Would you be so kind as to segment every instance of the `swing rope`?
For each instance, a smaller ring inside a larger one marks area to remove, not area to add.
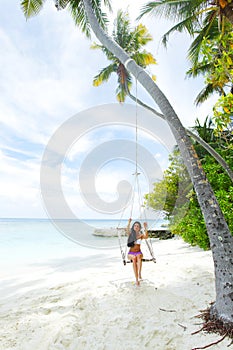
[[[135,195],[136,189],[138,194],[139,216],[140,220],[142,217],[142,207],[144,207],[140,204],[143,203],[142,199],[143,199],[139,183],[139,177],[140,173],[138,170],[138,117],[137,86],[137,78],[136,80],[136,90],[135,111],[135,149],[136,147],[135,154],[135,172],[131,175],[134,175],[133,195],[131,201],[132,202],[130,212],[130,217],[134,216],[133,215],[133,212],[135,200]],[[121,240],[120,230],[118,228],[118,239],[121,253],[124,266],[127,263],[132,263],[132,261],[126,261],[127,249],[127,244],[124,251],[122,247]],[[146,244],[149,252],[152,258],[151,259],[147,259],[143,258],[142,261],[151,261],[156,262],[156,260],[154,255],[153,248],[151,240],[145,239]],[[126,204],[125,206],[121,216],[121,220],[123,216],[125,210],[126,208]],[[125,203],[128,203],[129,197],[128,195],[127,202]],[[145,215],[145,209],[144,211],[144,217]]]
[[[122,257],[122,259],[125,266],[127,262],[128,263],[132,261],[126,261],[127,249],[127,245],[125,245],[125,251],[123,250],[122,243],[121,230],[119,229],[120,223],[124,214],[125,210],[127,206],[127,204],[129,200],[130,192],[127,199],[127,200],[121,215],[120,221],[119,221],[117,230],[118,236],[118,240],[121,253]],[[133,192],[132,190],[133,195],[131,199],[131,202],[130,217],[132,217],[134,204],[135,192],[136,188],[136,184],[137,176],[135,176],[135,179],[133,187]],[[134,173],[133,175],[135,175]]]

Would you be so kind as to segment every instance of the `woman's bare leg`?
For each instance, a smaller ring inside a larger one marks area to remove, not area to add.
[[[138,265],[138,273],[139,279],[142,279],[142,273],[141,275],[142,267],[142,259],[140,256],[138,259],[138,263],[137,261]]]
[[[135,276],[136,281],[136,285],[137,285],[141,284],[139,283],[138,274],[137,258],[137,257],[134,256],[132,259],[133,264],[133,268]]]

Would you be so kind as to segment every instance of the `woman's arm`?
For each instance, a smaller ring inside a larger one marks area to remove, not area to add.
[[[147,239],[148,237],[148,224],[145,222],[143,223],[144,227],[144,232],[145,230],[143,237],[143,238]]]
[[[130,234],[130,226],[132,219],[130,218],[129,217],[127,226],[126,230],[128,237]]]

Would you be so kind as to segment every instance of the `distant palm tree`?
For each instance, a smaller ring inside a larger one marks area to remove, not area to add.
[[[144,68],[151,64],[155,64],[156,61],[152,54],[142,49],[148,42],[152,40],[152,36],[148,32],[144,25],[140,24],[133,29],[131,29],[128,13],[120,10],[114,23],[114,28],[112,34],[113,39],[119,44],[138,65]],[[94,77],[93,84],[94,86],[98,86],[104,82],[107,82],[110,77],[113,73],[116,73],[118,77],[118,84],[116,92],[116,95],[119,102],[124,102],[132,86],[132,77],[125,67],[116,56],[111,53],[105,46],[94,43],[91,49],[100,49],[106,56],[108,60],[112,62],[111,64],[101,70],[99,74]]]

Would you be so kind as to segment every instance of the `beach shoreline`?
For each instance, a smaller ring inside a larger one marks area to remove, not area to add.
[[[140,287],[136,287],[131,264],[123,265],[119,250],[114,249],[104,253],[99,251],[89,257],[80,257],[69,254],[65,257],[43,261],[32,264],[26,264],[10,269],[8,273],[1,268],[0,298],[0,316],[0,349],[35,350],[52,350],[57,349],[82,350],[123,350],[140,349],[173,350],[187,350],[206,345],[219,339],[218,335],[205,333],[191,334],[201,328],[201,320],[196,317],[200,311],[209,307],[210,303],[215,300],[213,263],[211,253],[184,243],[182,239],[177,238],[154,242],[154,249],[157,263],[149,262],[143,263],[143,280]],[[225,350],[231,341],[227,339],[212,348],[215,350]]]

